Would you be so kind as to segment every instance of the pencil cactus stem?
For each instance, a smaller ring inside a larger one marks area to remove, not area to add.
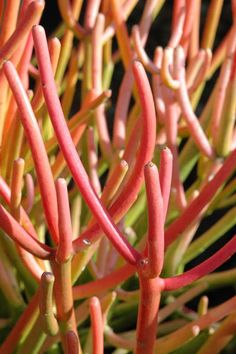
[[[79,189],[102,229],[113,244],[128,262],[134,265],[139,257],[139,253],[129,245],[127,241],[114,224],[110,216],[99,201],[90,184],[86,173],[75,148],[66,124],[58,96],[53,78],[48,51],[45,33],[41,26],[35,26],[33,29],[33,35],[42,83],[45,100],[58,141],[65,158],[77,185],[78,185]]]
[[[12,214],[15,218],[15,219],[19,221],[20,219],[20,210],[22,191],[21,193],[22,187],[24,168],[24,161],[23,159],[19,159],[14,161],[13,166],[12,176],[11,183],[11,197],[10,206]]]
[[[20,2],[19,0],[15,1],[11,0],[6,3],[4,11],[4,14],[1,25],[0,44],[1,48],[4,44],[12,34],[14,32],[17,21],[18,12],[19,10]]]
[[[93,187],[97,195],[99,196],[101,192],[101,187],[100,183],[97,169],[98,167],[98,160],[95,142],[94,131],[92,127],[89,127],[87,131],[87,138],[88,154],[89,174],[90,180]]]
[[[73,9],[70,3],[70,1],[66,0],[67,1],[62,0],[58,0],[58,3],[61,14],[65,22],[69,29],[73,30],[76,36],[80,39],[82,39],[85,35],[88,32],[79,24],[78,24],[74,16]]]
[[[146,163],[148,163],[152,158],[155,146],[156,124],[156,120],[154,104],[152,95],[147,77],[141,63],[135,61],[134,66],[134,73],[141,102],[142,108],[142,116],[143,120],[141,140],[135,164],[132,170],[129,174],[119,194],[109,209],[110,213],[118,222],[133,203],[136,198],[143,180],[143,169]],[[94,225],[79,236],[81,237],[74,241],[74,249],[84,248],[84,244],[83,240],[98,237],[101,231],[99,229],[98,225]],[[129,156],[125,156],[129,153],[126,149],[122,158],[128,161],[132,158]],[[134,128],[134,135],[136,132],[136,125]],[[133,140],[131,140],[129,144],[133,144]]]
[[[171,152],[169,148],[165,147],[161,149],[160,160],[160,167],[159,172],[160,184],[163,201],[163,218],[165,222],[165,220],[168,208],[170,192],[172,179],[173,161],[173,157]]]
[[[185,227],[195,220],[199,212],[204,208],[214,195],[218,189],[230,176],[233,172],[234,168],[234,164],[236,163],[236,150],[233,150],[225,161],[222,166],[212,179],[202,189],[200,193],[188,206],[183,212],[181,216],[177,219],[166,229],[165,234],[165,240],[167,246],[185,229]]]
[[[181,1],[175,1],[174,4],[174,15],[172,21],[172,33],[168,43],[168,47],[173,48],[174,48],[178,45],[179,45],[181,38],[183,34],[184,24],[186,13],[186,8],[185,1],[183,0],[179,0]]]
[[[147,196],[148,216],[148,233],[147,242],[148,264],[148,277],[155,277],[160,275],[163,266],[164,256],[164,222],[163,199],[160,185],[159,176],[157,168],[153,163],[150,163],[145,166],[144,172],[145,174],[146,192]]]
[[[71,353],[76,354],[80,354],[81,352],[80,344],[78,338],[78,337],[74,331],[71,330],[66,333],[66,354],[70,354]]]
[[[158,278],[150,279],[140,276],[140,298],[137,323],[136,343],[135,354],[143,354],[144,352],[147,354],[153,354],[154,350],[156,336],[157,326],[157,318],[160,299],[160,293],[162,285]]]
[[[44,208],[45,214],[52,238],[53,238],[54,242],[58,242],[57,211],[56,193],[53,179],[47,156],[41,134],[35,117],[27,96],[16,71],[11,62],[7,61],[4,65],[4,71],[12,90],[20,112],[20,118],[24,128],[32,153],[36,170]]]
[[[42,14],[44,8],[45,2],[42,0],[35,0],[30,3],[21,19],[20,20],[15,30],[11,36],[7,41],[0,51],[0,66],[2,66],[3,62],[11,57],[13,53],[17,50],[17,48],[21,43],[27,34],[28,35],[33,25],[37,23]]]
[[[70,213],[70,209],[68,196],[67,185],[65,179],[59,178],[56,183],[57,200],[58,210],[58,220],[59,240],[57,249],[56,254],[56,261],[59,263],[63,263],[68,261],[71,256],[72,252],[72,230]]]
[[[123,159],[121,159],[114,168],[109,177],[106,183],[102,192],[101,199],[105,205],[109,204],[109,203],[118,192],[124,178],[127,173],[129,166],[128,168],[128,163]]]
[[[93,350],[93,354],[103,354],[104,350],[103,328],[104,327],[101,306],[99,299],[96,297],[92,297],[89,302],[90,313],[91,319],[92,334]]]
[[[201,47],[204,48],[210,48],[210,50],[213,46],[216,33],[220,16],[221,15],[221,11],[223,4],[223,0],[211,0],[207,13],[206,20],[203,33]]]
[[[159,74],[159,70],[147,55],[143,47],[142,46],[139,29],[139,26],[135,25],[132,29],[132,38],[133,40],[136,53],[139,59],[147,70],[151,73],[154,74]]]
[[[165,85],[169,88],[176,90],[178,89],[180,85],[179,81],[174,79],[171,74],[170,69],[170,65],[174,64],[173,63],[173,48],[168,47],[164,49],[163,53],[161,69],[160,74],[161,72],[161,78]]]
[[[26,232],[22,227],[7,211],[4,207],[0,205],[0,216],[1,218],[0,223],[0,227],[16,242],[23,248],[27,251],[31,253],[35,256],[42,259],[50,259],[52,250],[51,248],[38,241]]]
[[[54,277],[52,273],[48,272],[44,272],[41,277],[40,288],[39,303],[40,315],[43,327],[45,333],[49,335],[54,336],[58,333],[59,329],[59,327],[57,321],[53,312],[53,291]]]
[[[101,5],[101,0],[89,0],[87,3],[85,15],[85,19],[84,24],[87,30],[93,29],[95,25],[96,19],[99,11],[100,3]]]
[[[179,81],[180,85],[177,91],[177,98],[187,124],[193,138],[196,144],[203,154],[212,159],[214,158],[214,152],[197,118],[194,113],[190,103],[186,87],[185,77],[184,60],[184,55],[182,47],[178,47],[175,51],[174,68],[175,77]]]
[[[165,286],[165,290],[173,290],[190,284],[194,281],[215,270],[227,260],[235,254],[236,250],[236,235],[230,241],[212,256],[205,261],[201,263],[201,264],[186,272],[181,275],[170,278],[164,279]]]
[[[26,195],[26,210],[29,214],[32,209],[34,202],[35,192],[33,176],[32,178],[31,174],[27,173],[25,177],[26,189],[27,190]]]

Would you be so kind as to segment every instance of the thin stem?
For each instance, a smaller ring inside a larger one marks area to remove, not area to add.
[[[67,262],[71,255],[72,251],[72,228],[71,223],[70,210],[68,194],[66,180],[61,178],[56,181],[57,202],[58,208],[58,223],[59,237],[59,241],[56,253],[56,262],[61,263]]]
[[[0,65],[2,65],[4,61],[10,58],[20,45],[24,39],[26,35],[31,31],[32,26],[36,24],[41,16],[44,8],[45,2],[42,0],[35,0],[30,3],[26,10],[24,14],[19,21],[15,30],[11,36],[7,41],[0,51]]]
[[[109,289],[115,288],[118,285],[126,280],[135,273],[135,267],[128,264],[115,271],[108,275],[100,279],[95,280],[82,285],[76,286],[73,287],[73,294],[74,300],[91,296],[97,295],[102,293]]]
[[[148,277],[152,278],[160,275],[163,266],[164,256],[164,229],[163,206],[163,200],[160,185],[159,177],[157,167],[153,163],[149,163],[145,168],[144,172],[145,174],[146,192],[147,196],[148,216],[148,236],[147,241],[148,263]]]
[[[236,251],[236,236],[234,236],[231,241],[230,241],[212,256],[203,262],[199,265],[188,271],[178,276],[173,277],[164,279],[165,286],[165,290],[172,290],[180,288],[190,284],[194,281],[215,270],[233,255]]]
[[[210,48],[210,50],[213,46],[216,33],[223,5],[224,0],[211,0],[207,13],[206,20],[204,27],[204,31],[203,31],[201,47],[204,48]]]
[[[36,292],[36,293],[30,301],[30,302],[27,307],[18,320],[14,327],[13,327],[3,343],[1,344],[0,349],[0,354],[11,353],[15,350],[20,339],[23,334],[24,336],[24,331],[26,331],[27,327],[30,326],[37,316],[38,314],[38,307],[39,291]]]
[[[196,144],[203,154],[210,158],[214,158],[214,152],[201,126],[200,125],[198,120],[193,111],[188,95],[186,87],[185,77],[184,60],[184,54],[182,48],[178,47],[175,51],[174,71],[176,79],[179,81],[180,85],[179,89],[177,89],[177,98],[187,124],[193,138]]]
[[[96,92],[101,93],[102,91],[102,76],[103,52],[103,48],[102,44],[100,40],[104,31],[105,22],[105,18],[103,14],[98,14],[95,25],[92,34],[92,87]],[[105,109],[104,105],[99,105],[99,106],[94,113],[96,121],[97,131],[98,129],[99,140],[101,147],[102,152],[105,158],[110,162],[112,158],[112,152],[110,139],[105,115]]]
[[[160,160],[160,167],[159,172],[160,184],[163,201],[163,219],[165,220],[168,208],[169,199],[171,186],[172,176],[173,157],[171,151],[166,147],[165,147],[161,149]]]
[[[176,349],[182,345],[194,336],[193,330],[197,325],[198,331],[209,327],[213,323],[220,321],[221,319],[225,317],[235,309],[236,301],[236,297],[234,296],[229,300],[218,306],[212,309],[205,315],[196,320],[191,322],[183,327],[166,336],[162,339],[157,340],[156,343],[155,349],[158,350],[158,354],[166,354]]]
[[[165,239],[166,245],[168,245],[177,238],[180,233],[185,230],[188,225],[192,223],[199,214],[199,213],[210,201],[214,196],[219,187],[228,179],[234,170],[235,165],[236,161],[236,150],[233,150],[229,156],[225,161],[222,166],[212,179],[203,187],[200,193],[188,206],[183,212],[167,229],[165,233]]]
[[[32,153],[38,178],[38,181],[41,193],[42,201],[44,207],[45,215],[52,238],[56,243],[58,240],[58,232],[57,221],[58,217],[57,212],[57,204],[55,187],[47,155],[42,138],[37,122],[27,96],[22,86],[21,82],[15,69],[10,61],[4,64],[4,71],[7,77],[10,86],[12,90],[21,114],[20,116]]]
[[[53,291],[54,277],[52,273],[48,272],[44,272],[41,277],[39,302],[40,316],[42,323],[44,332],[49,335],[51,336],[55,336],[58,332],[59,331],[59,327],[56,319],[53,312]]]
[[[69,0],[58,0],[58,4],[60,11],[62,17],[69,29],[71,29],[79,39],[82,39],[85,35],[88,32],[79,24],[78,24],[74,16],[73,10],[72,8]],[[80,3],[82,2],[79,0],[79,4]]]
[[[10,215],[4,207],[0,205],[0,227],[16,242],[23,248],[37,257],[43,259],[49,259],[52,253],[52,249],[45,245],[35,239],[23,229],[21,225]]]
[[[59,143],[72,174],[82,194],[95,216],[100,225],[113,244],[128,262],[134,264],[139,257],[139,253],[131,247],[127,241],[114,224],[110,216],[101,204],[91,187],[86,173],[71,139],[67,126],[65,122],[59,99],[57,95],[51,69],[50,64],[45,33],[41,26],[36,26],[33,30],[33,34],[38,61],[41,79],[44,84],[43,89],[46,102],[55,132],[57,136]]]
[[[98,170],[98,160],[96,148],[95,141],[94,131],[92,127],[89,127],[87,131],[87,138],[88,154],[89,174],[91,184],[93,187],[97,195],[99,196],[101,192],[101,187],[100,183],[97,168]]]
[[[135,163],[133,167],[130,171],[121,189],[119,194],[109,209],[110,214],[118,222],[131,206],[136,198],[143,181],[143,168],[152,158],[155,146],[156,136],[156,122],[154,104],[148,81],[145,73],[140,63],[135,63],[134,70],[134,74],[140,94],[143,114],[142,115],[142,126],[141,139]],[[97,224],[96,224],[81,234],[79,238],[74,243],[75,250],[84,248],[87,244],[84,240],[91,242],[90,239],[96,239],[101,233]],[[132,163],[132,157],[134,142],[137,138],[137,132],[141,123],[138,120],[134,127],[125,151],[123,157],[128,163]]]
[[[104,350],[103,327],[103,319],[100,301],[97,297],[92,297],[89,302],[91,321],[93,344],[93,354],[103,354]]]

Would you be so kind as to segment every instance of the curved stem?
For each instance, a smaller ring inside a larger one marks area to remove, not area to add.
[[[172,290],[180,288],[190,284],[194,281],[213,271],[225,262],[231,257],[233,256],[236,251],[236,235],[230,241],[212,256],[205,261],[201,263],[201,264],[182,274],[174,277],[163,279],[165,286],[164,285],[165,290]]]
[[[52,238],[56,242],[58,241],[57,212],[57,204],[55,187],[47,155],[41,134],[31,106],[17,73],[11,62],[6,62],[4,65],[4,70],[21,114],[20,116],[32,153],[38,178],[45,215]]]

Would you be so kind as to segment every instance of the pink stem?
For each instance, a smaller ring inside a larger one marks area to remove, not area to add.
[[[147,240],[148,260],[148,277],[152,278],[160,275],[163,266],[164,256],[164,229],[163,206],[163,201],[157,167],[152,163],[148,163],[145,167],[144,171],[145,177],[147,200],[148,212],[148,236]]]
[[[186,4],[186,0],[176,0],[174,3],[173,19],[172,26],[171,38],[170,38],[167,46],[173,48],[174,48],[178,45],[181,39],[183,32],[184,23],[186,14],[186,10],[185,8]]]
[[[93,88],[99,95],[102,91],[102,76],[103,48],[102,44],[100,40],[104,31],[105,22],[105,18],[103,14],[99,14],[96,21],[92,34],[92,82]],[[107,125],[106,121],[105,110],[104,104],[100,104],[97,108],[94,113],[95,114],[96,124],[99,136],[99,140],[101,147],[102,152],[105,157],[111,162],[112,156],[112,152],[109,134]]]
[[[37,257],[43,259],[50,259],[52,252],[52,248],[45,245],[35,239],[23,229],[21,225],[8,213],[4,207],[0,205],[0,227],[16,242],[23,248]]]
[[[113,129],[113,145],[115,149],[120,150],[124,149],[125,145],[126,133],[126,123],[128,112],[129,105],[131,97],[133,84],[133,75],[129,67],[125,73],[123,78],[119,89],[115,112],[114,122]]]
[[[4,62],[4,71],[17,103],[21,115],[20,116],[31,150],[34,161],[37,174],[44,210],[50,233],[54,241],[58,242],[58,227],[57,222],[58,218],[57,211],[57,204],[55,187],[47,155],[40,131],[30,103],[16,71],[11,62]]]
[[[26,209],[27,213],[31,213],[30,212],[33,206],[34,202],[35,193],[34,186],[34,181],[32,176],[28,172],[25,177],[26,189]]]
[[[87,133],[87,139],[88,153],[89,173],[91,184],[93,187],[97,195],[99,196],[101,192],[101,187],[97,170],[98,160],[95,142],[94,131],[92,127],[89,127]]]
[[[165,233],[165,242],[167,246],[177,238],[186,228],[189,225],[196,219],[200,212],[209,202],[215,194],[218,189],[227,179],[231,175],[235,168],[236,160],[236,150],[233,150],[222,166],[216,174],[203,188],[198,197],[195,198],[184,211],[167,229]]]
[[[136,199],[139,190],[143,181],[143,169],[146,163],[148,163],[152,158],[156,141],[156,121],[154,105],[150,87],[145,73],[140,64],[139,64],[134,72],[137,85],[140,91],[140,96],[143,113],[142,114],[142,122],[138,120],[131,135],[125,151],[123,157],[128,163],[128,164],[132,162],[132,152],[134,144],[134,140],[137,136],[137,131],[140,131],[140,126],[143,122],[141,133],[142,134],[139,149],[133,169],[131,169],[117,198],[109,209],[110,215],[115,218],[116,221],[119,221],[127,211]],[[88,241],[95,240],[101,234],[101,230],[99,230],[99,226],[97,224],[92,226],[81,234],[79,238],[74,243],[74,247],[75,251],[86,247]]]
[[[87,30],[91,30],[94,28],[96,20],[98,14],[101,1],[102,0],[87,0],[85,16],[85,20],[84,25]]]
[[[59,178],[56,183],[57,200],[58,210],[58,221],[59,237],[59,241],[56,253],[56,259],[58,263],[63,263],[67,261],[70,257],[72,252],[72,230],[70,213],[70,209],[68,196],[67,185],[65,179]]]
[[[38,237],[36,231],[27,214],[23,208],[21,208],[20,213],[21,219],[21,223],[26,230],[27,228],[27,231],[33,238],[38,239]],[[11,194],[10,189],[1,176],[0,179],[0,194],[1,196],[8,205],[10,205],[10,198]]]
[[[183,28],[183,32],[182,37],[180,41],[180,45],[184,48],[186,54],[189,47],[194,20],[195,12],[195,4],[196,0],[187,0],[185,4],[186,8],[186,10]]]
[[[38,61],[40,74],[42,82],[42,86],[45,99],[54,129],[61,149],[67,162],[68,166],[79,189],[85,200],[98,222],[104,232],[116,248],[129,263],[135,264],[141,255],[130,245],[113,222],[111,217],[102,205],[91,187],[88,177],[75,148],[66,123],[57,93],[50,62],[50,59],[47,46],[46,36],[43,27],[39,26],[35,26],[33,29],[33,35],[35,46],[36,54]]]
[[[225,262],[231,257],[233,256],[236,251],[236,235],[230,241],[212,256],[201,264],[182,274],[171,278],[163,279],[165,285],[164,287],[166,291],[179,289],[190,284],[196,280],[213,271],[220,266]]]
[[[152,85],[154,100],[156,108],[157,114],[157,120],[162,124],[166,123],[165,122],[165,105],[163,99],[163,84],[161,80],[160,75],[153,75],[152,78]],[[160,70],[162,64],[163,54],[163,48],[159,47],[157,47],[154,54],[154,57],[153,61],[157,68]]]
[[[175,52],[175,70],[174,68],[176,79],[179,81],[180,85],[179,89],[177,89],[177,98],[183,114],[191,134],[196,144],[203,154],[210,158],[214,158],[214,152],[197,118],[194,113],[188,96],[185,79],[184,58],[184,54],[182,48],[178,47]]]
[[[103,328],[103,319],[100,301],[97,297],[92,297],[89,302],[90,313],[91,319],[92,334],[93,342],[93,354],[102,354],[104,353],[104,349]]]
[[[173,157],[171,151],[166,147],[165,147],[161,150],[160,161],[160,165],[159,174],[161,190],[163,201],[163,219],[165,220],[168,208],[169,199],[171,186],[172,177]]]

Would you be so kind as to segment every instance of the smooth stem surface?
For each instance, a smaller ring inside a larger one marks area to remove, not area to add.
[[[88,177],[75,148],[66,124],[58,96],[57,95],[55,84],[52,73],[44,29],[40,26],[35,26],[33,29],[33,33],[34,41],[39,67],[45,99],[52,123],[59,142],[59,144],[75,181],[79,188],[81,193],[94,214],[99,224],[107,236],[127,261],[134,265],[139,257],[139,253],[129,245],[127,241],[114,224],[110,216],[103,207],[90,185]]]
[[[150,277],[155,277],[160,275],[163,266],[164,256],[164,229],[163,206],[163,201],[160,184],[158,171],[156,165],[150,163],[145,166],[144,174],[145,173],[146,192],[147,196],[148,216],[148,234],[147,241],[148,263],[148,272]]]
[[[57,222],[58,218],[57,213],[57,206],[56,193],[52,174],[40,130],[27,96],[19,78],[16,70],[11,62],[5,62],[4,67],[4,71],[14,95],[16,101],[20,112],[21,113],[20,118],[25,130],[26,135],[30,146],[36,170],[43,204],[47,221],[51,236],[56,243],[58,240],[58,229]]]
[[[160,278],[148,279],[142,276],[139,277],[140,285],[140,297],[138,315],[137,325],[136,340],[136,345],[135,354],[153,354],[154,350],[157,328],[157,321],[158,311],[160,300],[160,294],[162,285],[159,279]]]
[[[103,328],[103,320],[102,316],[101,305],[99,299],[96,297],[92,297],[89,302],[91,320],[92,334],[93,350],[93,354],[102,354],[104,353],[104,349]]]
[[[77,329],[75,317],[72,292],[71,273],[71,262],[70,260],[65,263],[59,264],[53,261],[52,264],[53,271],[55,278],[54,293],[57,311],[57,319],[59,326],[60,334],[62,342],[64,348],[66,348],[67,342],[66,336],[67,332],[71,330],[77,335]]]

